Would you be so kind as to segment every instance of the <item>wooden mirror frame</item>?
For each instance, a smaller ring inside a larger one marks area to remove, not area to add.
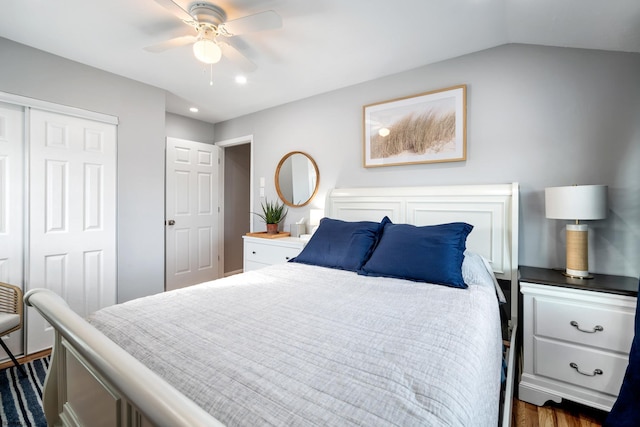
[[[275,174],[275,186],[278,195],[285,205],[292,207],[303,207],[310,203],[313,199],[318,191],[320,179],[319,169],[314,159],[309,155],[301,151],[293,151],[284,155],[277,166]],[[289,200],[283,195],[280,184],[280,172],[282,167],[286,160],[297,154],[305,156],[313,166],[316,176],[315,186],[312,193],[304,203],[296,204],[292,201]]]

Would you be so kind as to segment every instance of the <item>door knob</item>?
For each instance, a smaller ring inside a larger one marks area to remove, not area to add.
[[[169,220],[165,223],[167,223],[167,225],[171,226],[175,225],[175,220]]]

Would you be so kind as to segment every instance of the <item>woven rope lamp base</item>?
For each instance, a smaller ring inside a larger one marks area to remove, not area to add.
[[[568,224],[566,230],[566,270],[565,275],[569,277],[583,279],[590,279],[594,277],[588,273],[588,227],[584,224]]]

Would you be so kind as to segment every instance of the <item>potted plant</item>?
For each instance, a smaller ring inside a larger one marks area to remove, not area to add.
[[[278,234],[278,227],[279,223],[283,221],[287,215],[288,211],[285,207],[284,203],[272,202],[265,200],[265,202],[261,204],[263,213],[253,213],[258,216],[266,223],[267,229],[267,234]]]

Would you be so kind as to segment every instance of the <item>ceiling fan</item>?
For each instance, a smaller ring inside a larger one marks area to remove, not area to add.
[[[152,52],[161,52],[173,48],[192,44],[195,58],[206,64],[213,64],[219,62],[223,55],[245,71],[252,71],[256,69],[256,65],[240,52],[233,44],[233,36],[254,32],[280,28],[282,24],[281,18],[276,12],[271,10],[254,14],[228,21],[226,13],[220,6],[207,2],[194,2],[186,10],[172,0],[154,0],[195,30],[195,34],[189,34],[171,39],[155,45],[145,47],[145,50]]]

